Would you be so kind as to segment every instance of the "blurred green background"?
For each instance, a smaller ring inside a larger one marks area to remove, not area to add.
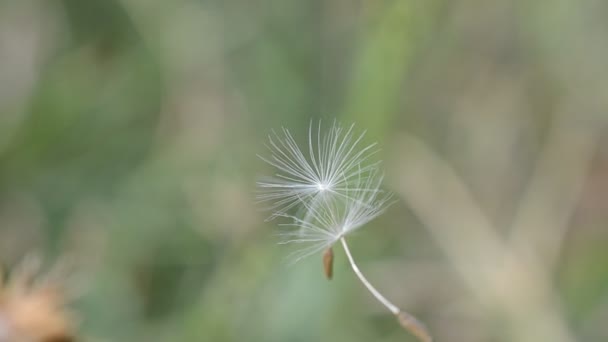
[[[349,269],[341,250],[336,250],[335,279],[328,283],[323,276],[319,255],[290,266],[284,262],[290,247],[277,246],[277,221],[267,222],[254,197],[256,179],[274,172],[255,156],[267,154],[264,144],[271,129],[286,127],[302,142],[312,118],[353,123],[372,141],[379,142],[387,176],[386,187],[396,193],[397,204],[350,239],[361,269],[389,298],[426,322],[437,341],[608,341],[608,297],[608,2],[589,0],[524,1],[408,0],[379,1],[319,0],[213,1],[107,0],[0,0],[0,261],[12,266],[28,253],[39,252],[51,264],[58,258],[72,258],[85,291],[74,304],[82,319],[81,333],[106,341],[414,341],[363,288]]]

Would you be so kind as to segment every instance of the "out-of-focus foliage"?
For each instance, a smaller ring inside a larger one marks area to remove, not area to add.
[[[72,260],[82,293],[75,304],[84,336],[113,341],[413,341],[359,285],[338,250],[334,281],[325,281],[319,255],[290,267],[283,262],[289,250],[276,245],[276,221],[266,222],[254,199],[256,178],[271,171],[258,159],[270,130],[286,126],[303,142],[311,119],[356,123],[370,141],[380,141],[389,189],[400,199],[390,210],[351,238],[353,250],[369,278],[390,298],[426,322],[438,341],[603,341],[608,339],[608,133],[608,5],[604,1],[582,0],[489,2],[436,0],[348,1],[299,1],[21,0],[0,2],[0,260],[8,269],[32,252],[44,255],[49,266],[59,257]]]

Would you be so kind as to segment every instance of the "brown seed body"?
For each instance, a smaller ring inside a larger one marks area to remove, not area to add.
[[[324,252],[323,256],[323,260],[324,270],[327,280],[331,280],[333,275],[333,251],[331,247],[330,247]]]

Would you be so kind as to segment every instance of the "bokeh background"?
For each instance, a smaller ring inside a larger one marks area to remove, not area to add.
[[[105,341],[414,341],[355,279],[338,248],[334,281],[325,281],[318,255],[291,266],[284,261],[290,247],[277,246],[277,221],[267,222],[255,199],[255,180],[274,172],[255,155],[267,153],[264,144],[271,129],[286,127],[302,142],[311,120],[339,121],[367,131],[366,139],[380,143],[387,188],[395,193],[397,201],[386,213],[350,238],[354,255],[371,281],[391,299],[426,322],[438,341],[608,341],[608,49],[608,2],[595,0],[516,1],[416,0],[265,0],[166,1],[154,0],[0,0],[0,261],[10,269],[31,252],[41,254],[48,265],[69,257],[82,292],[71,306],[80,314],[82,335]]]

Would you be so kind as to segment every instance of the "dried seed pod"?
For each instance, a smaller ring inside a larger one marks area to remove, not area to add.
[[[400,311],[396,316],[401,326],[415,336],[421,341],[426,342],[434,342],[428,330],[423,323],[419,321],[414,317],[408,313],[404,311]]]
[[[323,256],[323,260],[324,270],[326,276],[328,280],[331,280],[333,275],[333,251],[331,247],[330,247],[324,252]]]

